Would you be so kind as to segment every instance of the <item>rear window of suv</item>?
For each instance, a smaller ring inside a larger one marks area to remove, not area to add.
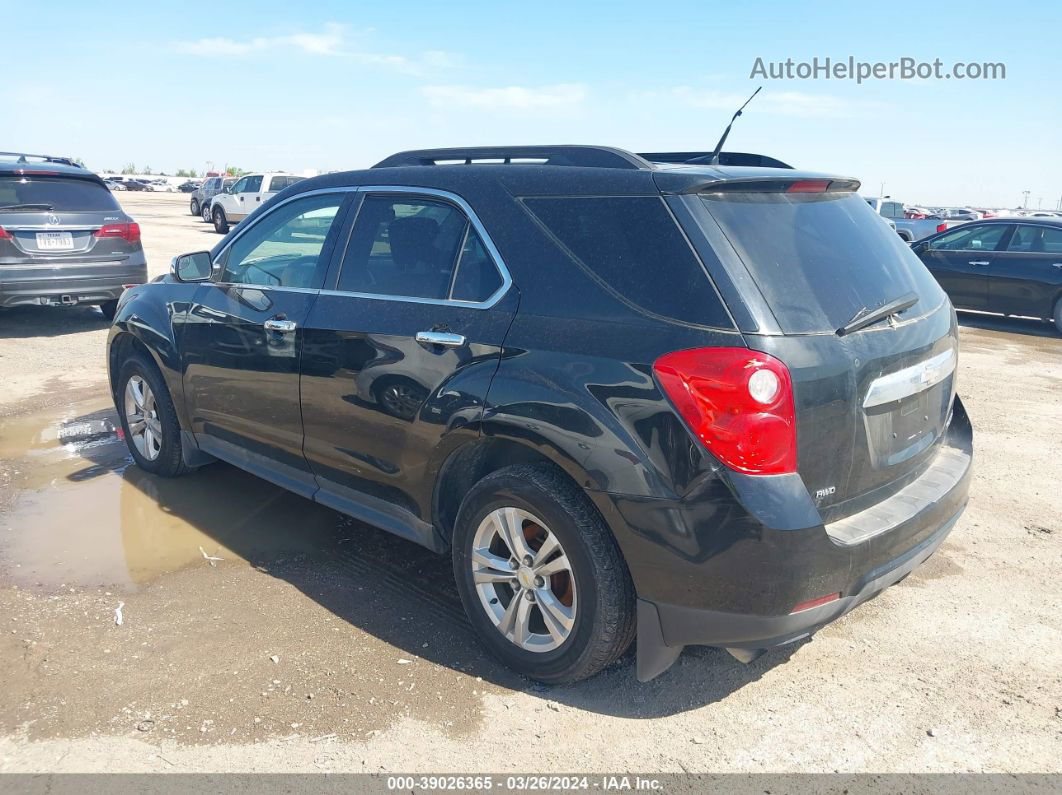
[[[720,328],[733,328],[732,323],[706,272],[660,197],[565,197],[561,198],[525,198],[523,203],[576,263],[623,300],[651,314],[698,325]]]
[[[872,309],[914,291],[921,299],[909,312],[918,316],[938,306],[945,297],[939,285],[910,248],[891,230],[857,194],[851,192],[793,193],[752,191],[703,193],[699,202],[719,225],[758,286],[784,333],[817,333],[834,331],[848,322],[862,308]]]
[[[45,205],[46,207],[27,207],[25,211],[77,211],[118,210],[118,204],[109,190],[101,183],[86,179],[39,176],[0,175],[0,212],[19,212],[18,205]]]

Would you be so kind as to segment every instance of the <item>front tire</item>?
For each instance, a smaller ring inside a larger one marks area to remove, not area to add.
[[[201,211],[199,203],[194,197],[190,202],[190,214],[193,216],[201,216]]]
[[[1053,321],[1054,319],[1054,324],[1059,333],[1062,334],[1062,298],[1060,298],[1055,306]]]
[[[162,377],[154,363],[149,361],[140,354],[135,354],[125,361],[120,370],[116,403],[127,446],[138,466],[148,472],[165,477],[174,477],[185,474],[189,469],[183,462],[179,422],[170,396]]]
[[[466,496],[454,525],[453,560],[458,590],[470,622],[486,646],[509,667],[529,677],[547,683],[573,682],[592,676],[619,658],[629,648],[635,634],[635,595],[629,572],[612,534],[584,493],[551,465],[517,465],[497,471],[477,483]]]
[[[227,234],[229,230],[229,225],[224,210],[220,207],[214,207],[212,213],[212,217],[215,230],[218,234]]]

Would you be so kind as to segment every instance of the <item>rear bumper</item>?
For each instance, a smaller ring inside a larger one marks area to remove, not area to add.
[[[99,303],[119,298],[126,284],[141,284],[147,281],[146,263],[141,257],[138,261],[116,261],[83,263],[67,262],[44,268],[37,266],[29,268],[9,265],[0,265],[0,307],[9,307],[21,305]]]
[[[749,477],[726,483],[721,476],[704,482],[682,499],[650,499],[588,491],[612,528],[630,569],[638,595],[638,676],[645,681],[666,670],[685,646],[692,644],[751,650],[783,645],[810,634],[906,576],[940,546],[966,506],[972,469],[972,429],[960,399],[956,398],[947,433],[925,470],[896,494],[840,521],[825,525],[798,475]],[[817,607],[793,612],[799,605],[838,593],[840,597]]]
[[[637,676],[642,681],[648,681],[669,668],[686,645],[706,645],[745,650],[760,650],[784,645],[807,637],[904,578],[933,554],[951,531],[965,507],[960,510],[930,536],[897,558],[865,574],[850,592],[829,603],[790,614],[768,616],[717,611],[638,600]]]

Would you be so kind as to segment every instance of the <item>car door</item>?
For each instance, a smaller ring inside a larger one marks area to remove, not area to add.
[[[338,219],[354,192],[338,191],[296,196],[270,211],[233,238],[213,262],[214,277],[197,289],[180,337],[183,364],[185,400],[192,430],[202,449],[308,496],[316,488],[302,453],[302,424],[299,397],[299,359],[303,344],[303,325],[323,283],[339,226]]]
[[[1062,292],[1062,227],[1017,223],[1004,251],[995,252],[989,272],[989,307],[991,311],[1007,314],[1047,318],[1052,317],[1055,303]]]
[[[1009,224],[982,224],[970,223],[927,241],[919,247],[919,253],[923,261],[958,309],[988,310],[988,273],[997,248],[1011,228]]]
[[[263,179],[262,175],[249,175],[240,179],[234,186],[231,197],[233,209],[228,218],[233,221],[240,221],[255,210],[261,201],[260,192]],[[228,204],[225,209],[228,211]]]
[[[466,425],[474,428],[507,331],[516,309],[517,297],[497,250],[469,207],[457,196],[436,191],[387,188],[364,193],[337,269],[307,318],[302,368],[302,398],[306,457],[320,485],[316,500],[433,547],[430,506],[433,473],[447,445]]]

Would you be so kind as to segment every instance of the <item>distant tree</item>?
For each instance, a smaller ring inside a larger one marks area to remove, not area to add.
[[[197,173],[195,169],[179,169],[176,173],[176,177],[193,178],[197,177]]]
[[[83,159],[79,157],[75,157],[74,159],[73,157],[73,162],[82,167],[86,167]]]
[[[248,172],[241,168],[233,166],[227,166],[225,172],[227,176],[237,177],[241,177]]]
[[[121,172],[123,175],[128,174],[134,174],[138,172],[134,163],[128,163],[122,168]]]
[[[150,166],[146,166],[143,173],[146,175],[152,175],[153,173],[152,169]]]

